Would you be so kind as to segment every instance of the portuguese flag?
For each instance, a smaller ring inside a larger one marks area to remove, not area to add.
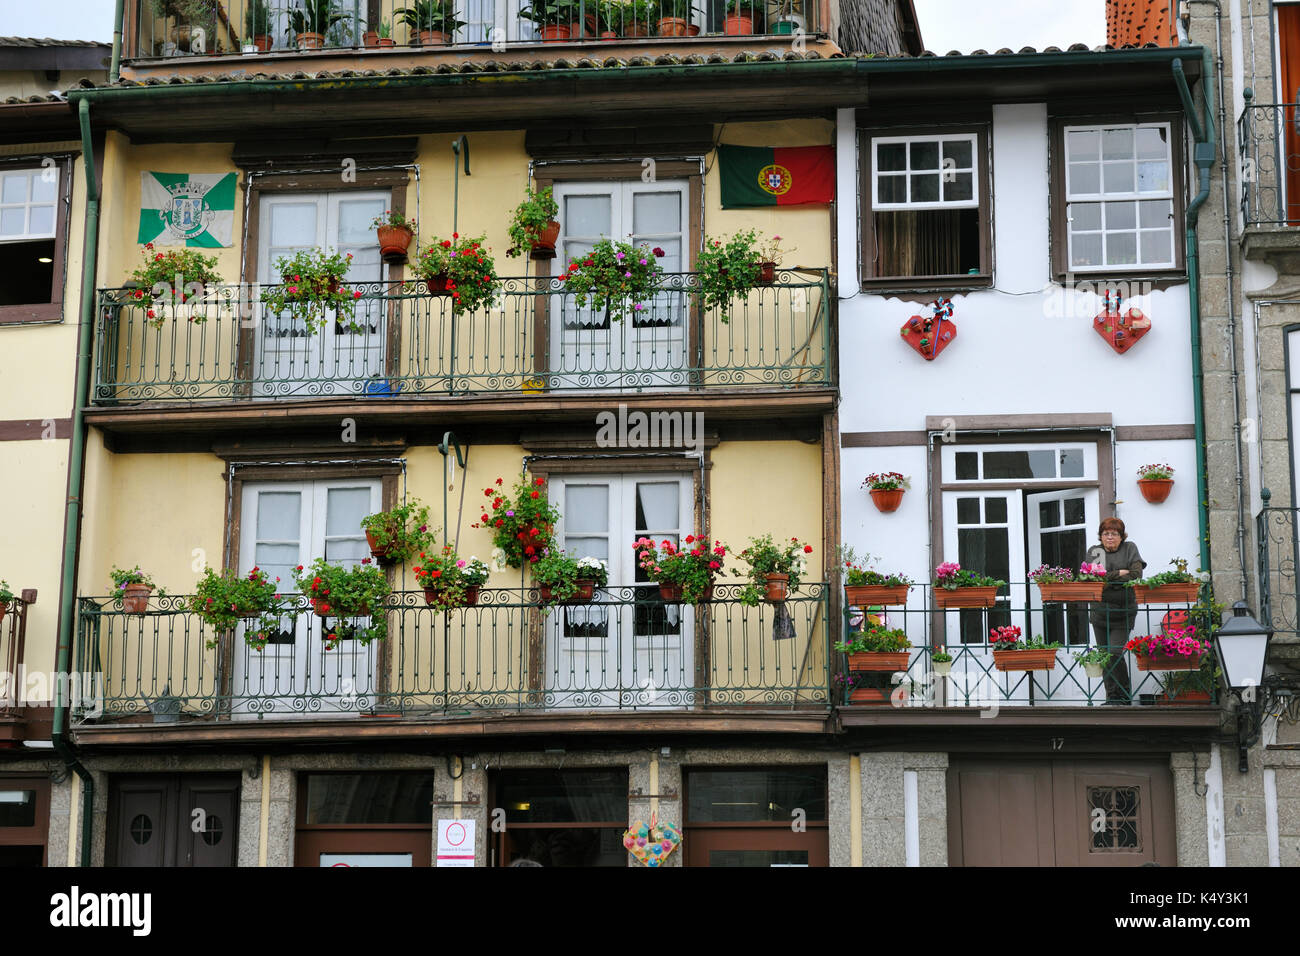
[[[833,148],[828,146],[774,148],[719,145],[717,149],[721,178],[721,203],[723,208],[824,204],[830,203],[835,197],[835,169]]]

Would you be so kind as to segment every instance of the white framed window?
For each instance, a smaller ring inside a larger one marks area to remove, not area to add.
[[[976,446],[950,445],[943,448],[942,471],[944,483],[965,481],[980,482],[1007,481],[1017,484],[1036,481],[1057,481],[1069,479],[1095,480],[1097,476],[1097,452],[1095,443],[994,444]]]
[[[1177,266],[1173,132],[1170,122],[1111,124],[1064,127],[1064,156],[1068,267],[1072,271],[1112,270],[1116,267],[1173,268]]]
[[[977,137],[974,133],[937,135],[873,137],[872,142],[873,186],[873,210],[911,210],[979,208]]]
[[[59,169],[53,165],[37,168],[3,170],[0,174],[0,242],[13,242],[55,238],[56,232],[56,212],[59,178]]]

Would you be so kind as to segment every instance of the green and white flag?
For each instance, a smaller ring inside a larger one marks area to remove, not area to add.
[[[137,242],[205,248],[232,246],[236,173],[192,174],[145,172],[142,176],[140,217]]]

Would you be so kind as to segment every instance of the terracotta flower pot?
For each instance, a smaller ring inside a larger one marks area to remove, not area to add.
[[[561,226],[559,222],[551,220],[541,230],[534,241],[530,253],[530,258],[536,260],[554,259],[557,253],[555,248]]]
[[[905,491],[902,487],[894,489],[871,489],[869,493],[877,509],[883,513],[890,513],[896,511],[900,506]]]
[[[906,603],[908,593],[910,589],[909,585],[890,586],[876,585],[861,585],[857,586],[845,585],[844,589],[847,604],[865,607],[876,605],[902,605]]]
[[[379,36],[377,31],[365,31],[363,34],[363,43],[366,48],[377,48],[379,45]]]
[[[610,30],[604,30],[599,35],[600,40],[616,40],[619,38],[617,32]]]
[[[7,612],[8,608],[8,602],[0,602],[0,621],[3,621],[4,617]]]
[[[271,50],[273,43],[273,37],[266,35],[256,35],[252,38],[255,49],[259,52],[267,52]]]
[[[366,531],[366,536],[368,544],[370,548],[372,557],[381,563],[388,563],[392,560],[389,556],[392,550],[392,546],[380,546],[377,541],[373,533]]]
[[[563,603],[569,604],[584,603],[592,601],[594,596],[595,584],[594,580],[578,578],[576,582],[578,590]],[[539,585],[539,593],[543,603],[552,603],[554,599],[553,590],[548,585]]]
[[[1176,692],[1176,697],[1168,692],[1161,693],[1157,698],[1158,705],[1208,706],[1212,703],[1210,692],[1205,690],[1181,690]]]
[[[1147,502],[1157,504],[1164,502],[1168,498],[1174,483],[1174,479],[1139,479],[1137,483],[1142,494]]]
[[[662,599],[669,603],[683,603],[683,588],[681,584],[660,583],[658,587]],[[714,584],[709,584],[703,591],[699,602],[707,602],[713,600]]]
[[[421,46],[436,46],[447,45],[451,43],[451,37],[442,31],[432,30],[419,30],[419,40]]]
[[[1152,588],[1140,585],[1134,585],[1135,597],[1138,604],[1193,603],[1197,602],[1200,585],[1196,582],[1167,584]]]
[[[304,32],[297,35],[297,48],[300,50],[311,50],[322,49],[324,46],[324,35],[312,32]]]
[[[754,31],[753,20],[752,16],[744,15],[726,15],[724,22],[724,35],[753,35]]]
[[[439,588],[433,588],[425,587],[424,592],[426,604],[432,606],[445,606],[442,598],[443,590]],[[460,602],[460,606],[476,606],[478,602],[480,589],[479,585],[465,586],[464,599]]]
[[[377,239],[380,246],[381,256],[386,263],[393,264],[404,263],[407,259],[407,250],[413,237],[412,231],[404,226],[397,226],[385,225],[377,228]]]
[[[567,24],[553,24],[543,26],[541,30],[541,37],[544,42],[553,42],[571,39],[571,26]]]
[[[657,34],[662,37],[674,36],[686,36],[689,24],[685,18],[671,17],[660,18],[657,27]]]
[[[693,37],[699,35],[701,30],[700,26],[695,24],[689,24],[687,30],[687,35]]]
[[[890,690],[871,688],[856,688],[850,691],[850,703],[880,706],[888,706],[890,702]]]
[[[326,598],[322,599],[312,598],[311,603],[315,614],[322,618],[330,616],[346,617],[359,616],[366,616],[370,614],[370,609],[367,604],[354,611],[350,610],[342,610],[336,607]]]
[[[943,588],[937,588],[933,589],[935,607],[942,609],[965,608],[984,608],[993,607],[996,603],[997,586],[987,586],[985,587],[964,587],[951,590]]]
[[[395,40],[391,38],[381,37],[378,41],[379,48],[391,48],[395,46]]]
[[[909,665],[910,653],[905,652],[858,652],[848,654],[848,670],[853,671],[890,672],[906,671]]]
[[[623,37],[649,37],[649,32],[648,23],[633,22],[624,26]]]
[[[1097,602],[1101,600],[1104,582],[1063,582],[1061,583],[1037,583],[1043,602]]]
[[[775,277],[776,263],[772,261],[765,261],[759,263],[758,283],[762,285],[770,285],[774,283]]]
[[[765,600],[770,603],[778,603],[786,600],[789,592],[789,574],[767,574],[766,579],[766,587]]]
[[[1138,669],[1142,671],[1189,670],[1195,670],[1199,668],[1202,655],[1198,654],[1193,656],[1178,654],[1174,655],[1154,654],[1150,655],[1136,654]]]
[[[122,599],[124,613],[143,614],[147,609],[148,601],[153,588],[148,585],[140,583],[127,584],[123,590]]]
[[[1011,650],[993,651],[995,668],[1000,671],[1016,671],[1053,670],[1056,665],[1056,651],[1052,649],[1041,649],[1025,650]]]
[[[430,294],[443,294],[448,292],[448,286],[449,278],[447,274],[442,273],[425,279],[427,289]]]

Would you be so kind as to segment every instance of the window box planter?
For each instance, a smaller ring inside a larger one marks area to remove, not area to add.
[[[325,618],[330,616],[341,617],[369,616],[371,612],[368,604],[364,605],[357,609],[342,609],[330,603],[328,598],[323,599],[311,598],[312,609],[318,617]]]
[[[683,603],[683,587],[679,584],[661,583],[658,585],[661,598],[668,603]],[[711,601],[713,597],[714,586],[710,584],[703,591],[700,599],[700,603]]]
[[[887,706],[891,703],[889,690],[872,688],[857,688],[850,691],[849,700],[851,704],[857,704],[881,706]]]
[[[1164,502],[1171,492],[1174,483],[1174,479],[1139,479],[1137,483],[1142,494],[1147,502],[1157,504]]]
[[[1178,706],[1210,706],[1212,702],[1210,692],[1205,690],[1182,690],[1175,695],[1165,692],[1157,696],[1157,705]]]
[[[1043,601],[1066,602],[1097,602],[1101,600],[1104,582],[1084,582],[1037,583]]]
[[[766,581],[765,600],[770,603],[778,603],[783,602],[787,599],[789,591],[789,574],[767,574]]]
[[[457,606],[469,607],[478,605],[480,585],[467,585],[464,590],[464,600]],[[448,607],[442,599],[442,590],[435,588],[424,588],[424,594],[427,605],[444,608]]]
[[[857,652],[848,654],[848,671],[893,672],[906,671],[909,665],[910,655],[907,651],[901,652]]]
[[[958,588],[950,590],[946,588],[935,588],[933,592],[936,607],[942,609],[967,608],[987,608],[992,607],[996,604],[997,592],[997,586],[986,586],[984,587],[970,587]]]
[[[1179,654],[1171,655],[1156,654],[1150,655],[1136,654],[1138,669],[1143,671],[1197,670],[1200,666],[1202,655],[1183,655]]]
[[[1200,583],[1192,582],[1167,584],[1152,588],[1141,585],[1133,585],[1137,604],[1195,603],[1198,598]]]
[[[594,580],[579,578],[576,583],[578,590],[563,603],[569,604],[588,603],[594,599],[595,584]],[[555,603],[551,587],[546,585],[540,585],[538,589],[540,597],[542,603],[546,604]]]
[[[911,585],[886,586],[882,585],[844,585],[846,603],[860,607],[866,607],[874,605],[905,605]]]
[[[1030,650],[1005,650],[993,652],[995,666],[997,670],[1006,672],[1013,671],[1054,670],[1057,661],[1055,649],[1034,649]]]

